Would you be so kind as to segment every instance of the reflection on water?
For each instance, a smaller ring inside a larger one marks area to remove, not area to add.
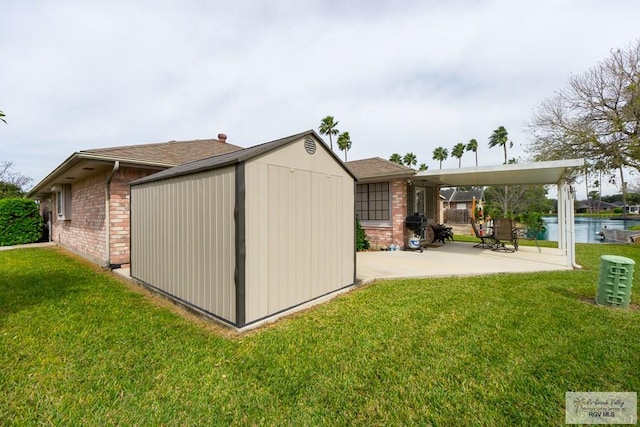
[[[631,220],[612,220],[608,218],[580,217],[575,217],[575,241],[579,243],[603,243],[597,234],[602,228],[617,229],[624,229],[636,225],[640,225],[640,220],[635,219]],[[544,218],[548,232],[547,240],[558,241],[558,218],[555,216],[545,216]]]

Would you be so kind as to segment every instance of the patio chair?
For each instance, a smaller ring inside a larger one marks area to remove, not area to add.
[[[516,229],[514,229],[512,220],[507,218],[500,218],[498,219],[494,219],[494,233],[493,235],[495,243],[493,250],[500,250],[506,252],[514,252],[518,250],[518,233]],[[510,248],[505,245],[509,244],[513,247]]]
[[[495,241],[493,237],[493,234],[489,235],[481,235],[479,231],[476,223],[474,219],[475,218],[471,218],[471,225],[476,237],[481,240],[478,244],[474,245],[474,247],[491,249],[495,246]]]

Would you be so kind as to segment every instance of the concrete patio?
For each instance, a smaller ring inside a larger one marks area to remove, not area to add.
[[[401,278],[439,277],[505,273],[514,273],[563,270],[569,270],[573,268],[567,265],[567,258],[559,248],[542,248],[540,253],[536,247],[520,246],[519,250],[512,253],[472,247],[474,243],[460,242],[451,242],[438,247],[431,247],[421,252],[409,251],[361,252],[357,253],[357,281],[367,282],[377,279]]]

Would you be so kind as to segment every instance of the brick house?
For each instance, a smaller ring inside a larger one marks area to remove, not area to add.
[[[405,226],[405,218],[417,212],[426,216],[429,224],[440,223],[440,199],[437,186],[415,179],[416,171],[408,167],[380,158],[377,157],[346,162],[347,167],[351,170],[358,180],[356,187],[356,215],[362,226],[373,249],[385,248],[393,244],[404,248],[407,240],[412,234]],[[432,230],[428,227],[426,238],[432,235]]]
[[[192,161],[239,150],[241,147],[226,143],[226,135],[220,133],[217,139],[181,141],[86,150],[73,153],[30,191],[27,197],[39,201],[41,211],[48,225],[50,240],[65,248],[101,265],[115,268],[128,265],[130,261],[130,190],[129,183],[162,170]]]
[[[440,193],[443,197],[444,211],[444,217],[446,222],[469,223],[474,197],[477,202],[481,201],[484,202],[484,188],[469,190],[460,190],[454,186],[453,188],[441,189]]]

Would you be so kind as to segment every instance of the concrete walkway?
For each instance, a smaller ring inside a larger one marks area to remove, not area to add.
[[[536,247],[521,246],[517,252],[509,253],[487,249],[474,248],[473,243],[459,242],[450,242],[435,248],[431,247],[421,253],[412,251],[372,252],[357,252],[357,280],[367,282],[375,279],[429,277],[466,276],[485,274],[568,270],[572,269],[567,263],[567,259],[559,248],[542,248],[540,253]]]
[[[32,248],[45,247],[56,246],[56,242],[45,242],[41,243],[35,243],[19,245],[9,246],[0,246],[0,251],[17,249],[26,248]]]
[[[377,279],[465,276],[486,274],[570,270],[573,268],[567,265],[567,259],[558,248],[542,248],[540,253],[536,247],[521,246],[517,252],[508,253],[486,249],[474,248],[473,243],[461,242],[450,242],[438,247],[430,247],[422,252],[408,251],[395,251],[357,252],[357,281],[364,283]],[[0,247],[0,251],[23,248],[56,246],[53,242]],[[129,268],[114,269],[113,272],[129,279]]]

